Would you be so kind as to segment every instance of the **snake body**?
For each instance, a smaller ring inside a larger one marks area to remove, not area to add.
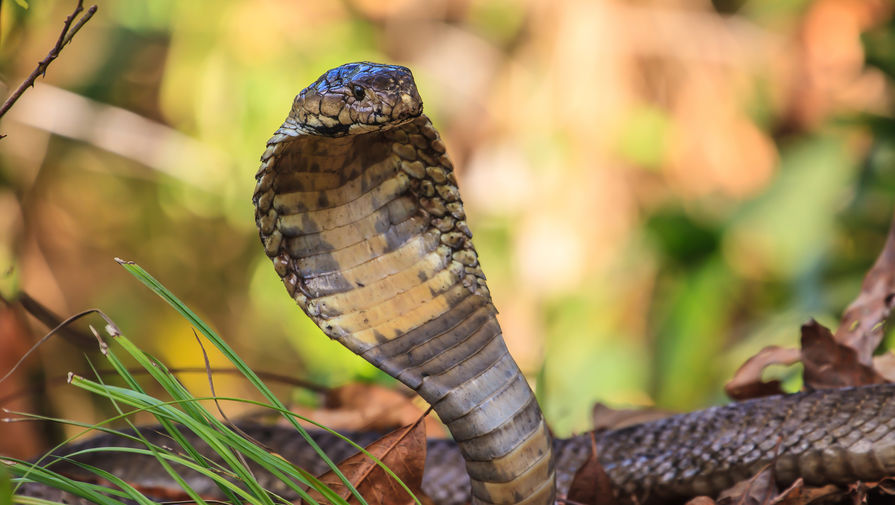
[[[554,471],[551,438],[534,395],[504,343],[494,307],[473,244],[451,164],[438,133],[422,110],[422,102],[410,71],[406,67],[353,62],[330,70],[296,96],[290,115],[266,145],[254,192],[255,216],[264,248],[291,296],[324,333],[415,390],[430,403],[453,435],[466,461],[475,504],[550,504],[554,496]]]
[[[329,71],[296,97],[291,113],[266,146],[253,197],[262,244],[291,296],[325,333],[411,387],[432,404],[456,440],[430,440],[422,489],[439,505],[474,503],[552,504],[556,490],[564,494],[577,470],[593,451],[589,434],[553,442],[528,384],[507,352],[465,219],[451,165],[440,137],[425,114],[410,71],[403,67],[356,62]],[[803,477],[809,485],[879,479],[895,472],[895,385],[878,385],[756,399],[593,435],[597,453],[618,494],[643,505],[718,492],[771,463],[781,484]],[[170,480],[155,460],[131,455],[90,453],[78,457],[143,487],[170,485]],[[254,426],[242,429],[313,474],[327,469],[292,429]],[[353,453],[353,448],[329,434],[317,433],[318,442],[336,461]],[[120,445],[122,440],[102,436],[64,450]],[[291,497],[272,477],[255,468],[257,477],[266,487]],[[20,492],[57,499],[51,490],[29,483]],[[189,483],[201,492],[215,490],[187,471]],[[370,443],[376,435],[353,434],[360,444]],[[144,428],[151,441],[165,442],[164,438]]]
[[[859,480],[871,481],[895,474],[895,385],[887,384],[762,398],[670,417],[660,420],[595,434],[596,449],[601,462],[621,498],[639,504],[680,503],[696,495],[714,495],[742,479],[749,478],[767,464],[773,465],[778,483],[785,486],[800,477],[812,485],[852,483]],[[462,449],[452,440],[434,439],[429,440],[422,489],[438,505],[463,505],[470,501],[470,486],[464,465]],[[79,455],[76,459],[108,470],[126,480],[147,487],[176,489],[176,485],[154,457],[102,452]],[[241,429],[310,473],[322,474],[329,468],[291,427],[247,425]],[[590,434],[555,441],[557,488],[560,495],[566,492],[575,474],[593,451]],[[315,440],[337,462],[356,452],[354,448],[328,432],[314,432]],[[104,435],[63,449],[64,454],[88,448],[114,446],[129,443],[126,439]],[[294,494],[271,475],[256,467],[253,472],[263,486],[293,500]],[[198,492],[214,496],[220,492],[210,481],[186,470],[183,475]],[[60,492],[32,484],[22,489],[24,493],[58,500]],[[141,428],[142,434],[155,444],[172,446],[171,439],[151,428]],[[359,444],[370,444],[379,434],[364,432],[349,434]],[[53,469],[78,474],[79,468],[64,464]],[[187,432],[198,447],[204,445]]]

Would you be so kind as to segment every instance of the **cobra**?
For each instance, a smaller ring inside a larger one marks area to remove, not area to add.
[[[439,505],[478,503],[548,503],[554,498],[554,472],[559,493],[564,493],[594,446],[617,493],[638,504],[677,503],[700,494],[714,495],[766,466],[773,466],[778,484],[787,485],[799,477],[813,486],[878,480],[895,473],[895,384],[886,384],[767,397],[703,410],[625,428],[551,441],[531,392],[505,348],[469,232],[445,148],[423,110],[409,70],[403,67],[357,63],[331,70],[297,96],[289,117],[269,142],[259,170],[254,198],[262,241],[290,295],[326,333],[417,390],[436,407],[458,441],[430,440],[422,488]],[[106,469],[127,481],[153,487],[174,483],[155,457],[103,451],[80,454],[77,460]],[[318,474],[328,468],[291,428],[243,425],[242,429],[302,468]],[[31,482],[20,489],[23,495],[81,504],[65,492]],[[351,454],[354,448],[326,432],[313,435],[336,461]],[[59,450],[65,455],[90,448],[128,445],[127,439],[105,435]],[[257,466],[252,469],[264,486],[290,499],[297,498],[275,477]],[[200,475],[183,468],[184,477],[202,493],[214,493],[215,486]],[[167,443],[165,430],[146,428],[142,430],[155,444]],[[190,434],[188,438],[212,459],[215,453]],[[373,441],[376,433],[350,434],[363,444]],[[81,467],[58,465],[74,475]]]
[[[416,391],[432,405],[459,445],[470,479],[474,504],[549,504],[554,502],[555,484],[551,437],[532,391],[506,347],[475,248],[451,164],[439,134],[422,111],[423,104],[410,71],[405,67],[362,62],[342,65],[327,72],[297,95],[288,118],[267,143],[254,192],[255,218],[265,250],[290,295],[323,332]]]

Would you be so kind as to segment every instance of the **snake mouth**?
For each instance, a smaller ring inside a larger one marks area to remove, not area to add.
[[[393,106],[393,115],[407,120],[411,120],[421,116],[423,109],[423,103],[415,88],[412,91],[415,96],[414,96],[409,93],[401,93],[397,101]],[[403,124],[403,120],[399,119]]]

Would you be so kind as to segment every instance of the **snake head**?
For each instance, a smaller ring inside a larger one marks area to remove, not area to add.
[[[422,113],[422,101],[418,92],[411,72],[407,67],[360,62],[344,64],[328,71],[296,96],[290,117],[308,133],[325,136],[341,136],[365,133],[395,127],[417,117]]]

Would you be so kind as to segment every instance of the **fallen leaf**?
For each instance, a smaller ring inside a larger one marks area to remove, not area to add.
[[[879,481],[875,483],[877,489],[882,493],[889,495],[895,495],[895,479],[891,478],[887,478]]]
[[[588,505],[614,505],[619,503],[615,496],[612,483],[599,461],[594,433],[590,432],[591,451],[588,459],[576,472],[568,491],[568,501]]]
[[[675,413],[655,408],[619,409],[613,409],[600,402],[598,402],[593,405],[592,414],[593,426],[595,431],[601,431],[617,429],[670,417]]]
[[[779,493],[776,485],[772,463],[764,467],[755,475],[749,479],[738,482],[731,487],[720,494],[717,500],[717,505],[770,505]]]
[[[854,504],[864,503],[868,503],[868,496],[870,489],[866,483],[859,481],[849,486],[849,493]]]
[[[799,361],[801,357],[801,350],[793,348],[784,348],[776,346],[769,346],[764,348],[755,355],[747,360],[736,372],[733,378],[725,384],[725,390],[729,397],[736,400],[742,400],[770,395],[783,394],[780,381],[776,380],[768,381],[762,381],[762,372],[767,366],[775,364],[791,365]]]
[[[422,496],[421,487],[426,454],[426,431],[422,415],[415,423],[395,430],[367,446],[366,450],[394,472],[413,492],[418,497]],[[401,485],[381,468],[377,463],[363,452],[359,452],[338,464],[339,469],[365,499],[371,504],[380,504],[399,505],[415,503],[413,499]],[[318,478],[349,503],[357,503],[351,492],[334,472],[330,471]],[[315,490],[309,490],[309,495],[320,503],[331,503]]]
[[[895,481],[891,478],[885,478],[878,481],[870,482],[857,482],[849,486],[847,491],[850,496],[852,503],[872,503],[877,502],[871,498],[879,498],[879,501],[885,503],[891,503],[891,498],[885,497],[895,495]]]
[[[855,350],[857,361],[868,367],[872,365],[873,354],[884,336],[883,327],[895,304],[895,219],[889,229],[885,244],[874,264],[864,278],[860,294],[845,311],[835,334],[836,341]]]
[[[730,397],[739,400],[782,393],[779,381],[761,381],[762,370],[770,364],[779,363],[791,364],[801,359],[804,365],[803,379],[806,389],[834,388],[882,383],[895,379],[895,355],[888,354],[878,357],[872,356],[884,336],[884,325],[895,305],[895,220],[892,221],[884,246],[872,268],[865,275],[860,293],[845,311],[835,334],[812,319],[802,327],[801,357],[798,350],[773,347],[764,349],[744,363],[724,388]]]
[[[895,382],[895,353],[891,352],[886,352],[886,353],[873,357],[873,369],[889,382]]]
[[[687,501],[685,505],[716,505],[716,501],[707,496],[697,496]]]
[[[885,379],[872,368],[860,362],[854,348],[837,342],[829,330],[812,319],[801,327],[802,360],[804,365],[804,382],[806,389],[824,389],[884,383]]]
[[[831,484],[821,487],[806,486],[802,478],[799,478],[788,488],[782,492],[772,501],[772,505],[807,505],[821,499],[831,499],[846,494],[844,490],[838,486]]]
[[[294,413],[314,420],[333,429],[345,431],[378,431],[383,432],[413,423],[428,407],[422,403],[415,403],[415,396],[408,396],[397,390],[373,384],[365,384],[355,383],[332,389],[326,393],[323,407],[312,409],[299,407],[291,409]],[[442,438],[447,436],[443,426],[434,416],[427,416],[425,421],[427,436],[435,438]],[[306,427],[314,427],[308,423]]]

